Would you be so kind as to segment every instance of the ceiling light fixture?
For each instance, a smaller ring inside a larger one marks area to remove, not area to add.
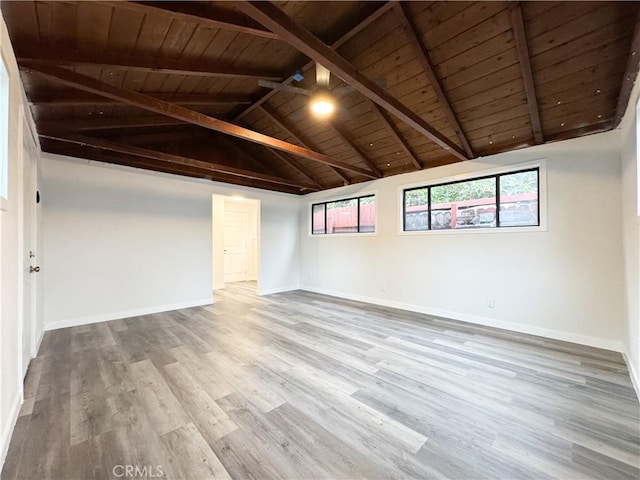
[[[310,109],[318,118],[328,118],[334,113],[336,106],[335,100],[332,94],[326,89],[320,89],[312,95],[310,102]]]

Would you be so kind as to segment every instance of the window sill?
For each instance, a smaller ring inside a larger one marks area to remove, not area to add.
[[[374,237],[378,235],[378,232],[364,233],[357,233],[345,233],[323,234],[308,234],[309,237],[316,238],[332,238],[353,237]]]
[[[544,226],[532,226],[526,227],[521,227],[484,228],[470,229],[461,229],[457,230],[453,229],[447,230],[433,230],[411,231],[399,231],[398,234],[410,236],[417,235],[463,235],[486,234],[518,233],[533,233],[546,232],[549,230]]]

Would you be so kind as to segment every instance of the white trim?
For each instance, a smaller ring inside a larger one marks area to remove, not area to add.
[[[39,337],[36,341],[34,353],[32,358],[34,358],[38,356],[40,346],[41,346],[45,331],[43,331],[45,330],[41,331]]]
[[[636,369],[631,361],[626,345],[622,352],[622,354],[627,366],[632,384],[636,393],[637,399],[640,400],[640,378],[639,374],[640,372]]]
[[[300,285],[295,285],[293,286],[283,287],[279,287],[268,289],[261,289],[256,292],[260,296],[272,295],[273,294],[292,291],[300,289]]]
[[[83,317],[47,323],[45,325],[45,331],[53,330],[95,323],[152,314],[187,308],[212,305],[213,298],[205,299],[153,307],[149,307],[125,311],[102,314],[88,317]]]
[[[613,340],[576,334],[575,333],[545,328],[532,325],[517,324],[481,316],[450,311],[371,297],[360,295],[355,295],[303,285],[299,289],[316,293],[377,305],[430,315],[439,317],[511,331],[544,337],[613,351],[623,352],[623,342]]]
[[[4,464],[12,436],[19,414],[23,400],[22,395],[19,391],[15,398],[8,417],[8,423],[3,428],[2,435],[0,439],[1,450],[0,451],[0,472]]]

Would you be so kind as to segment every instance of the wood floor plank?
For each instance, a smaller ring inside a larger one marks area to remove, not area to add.
[[[301,291],[257,297],[255,282],[232,284],[216,294],[216,304],[46,332],[38,357],[31,362],[25,384],[25,398],[1,476],[3,480],[62,480],[115,478],[127,468],[138,478],[328,479],[387,478],[456,479],[640,479],[640,406],[620,353]]]

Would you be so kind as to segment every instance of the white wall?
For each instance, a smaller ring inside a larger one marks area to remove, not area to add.
[[[623,302],[619,134],[615,131],[517,151],[309,195],[303,198],[300,227],[302,288],[412,310],[620,350],[623,332]],[[401,212],[398,189],[403,185],[425,182],[537,159],[546,159],[548,195],[548,231],[534,232],[452,233],[446,234],[398,235]],[[370,191],[377,191],[377,236],[310,236],[309,231],[310,202]],[[487,308],[488,297],[495,297],[495,308]]]
[[[299,266],[297,235],[299,200],[294,196],[226,185],[60,156],[44,154],[42,161],[42,192],[44,243],[44,316],[47,329],[211,303],[212,295],[212,195],[238,195],[261,200],[261,259],[259,285],[263,293],[297,287]]]
[[[639,232],[640,224],[640,217],[638,211],[637,130],[636,106],[640,92],[640,82],[636,82],[626,113],[620,126],[621,135],[622,189],[624,260],[624,289],[625,323],[624,334],[627,359],[637,391],[640,396],[640,257],[640,236]]]
[[[23,113],[30,116],[24,97],[17,66],[4,21],[0,15],[0,52],[8,69],[10,93],[9,98],[9,157],[9,183],[8,200],[5,205],[6,210],[0,209],[0,467],[4,461],[22,398],[22,380],[20,372],[21,352],[21,332],[19,321],[22,314],[21,293],[20,285],[22,281],[21,208],[22,157],[21,159]],[[37,326],[36,339],[41,337],[41,326]],[[32,124],[30,117],[26,120]]]

